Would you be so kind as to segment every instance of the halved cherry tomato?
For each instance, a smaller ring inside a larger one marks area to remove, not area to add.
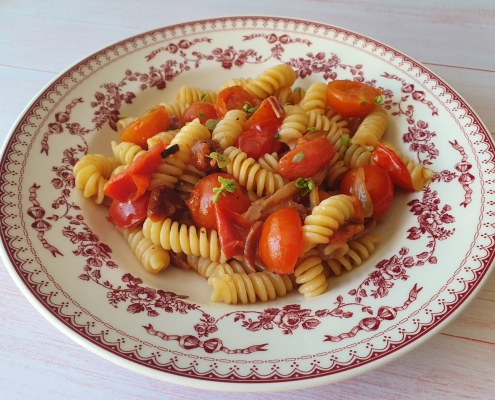
[[[256,107],[260,105],[260,100],[255,97],[248,92],[240,86],[232,86],[224,89],[219,92],[214,106],[219,116],[223,116],[230,110],[236,109],[241,110],[247,105],[251,107]]]
[[[215,203],[214,205],[218,235],[222,251],[228,259],[238,255],[244,255],[245,242],[252,223],[241,215],[224,206],[219,203]]]
[[[269,122],[264,123],[263,126],[256,125],[243,132],[235,141],[234,145],[246,153],[250,157],[257,159],[267,153],[278,152],[281,146],[281,142],[276,139],[276,134],[278,131],[280,125],[278,121],[274,120]]]
[[[380,166],[390,174],[394,183],[399,186],[409,191],[414,191],[414,189],[411,176],[405,164],[395,152],[378,142],[376,149],[373,151],[372,158],[375,163]]]
[[[109,208],[109,220],[119,227],[124,228],[131,228],[144,221],[147,215],[148,203],[150,195],[150,192],[146,192],[136,200],[120,201],[113,199]]]
[[[135,200],[141,196],[148,188],[151,180],[151,176],[158,167],[162,159],[161,154],[166,146],[162,142],[158,142],[157,144],[134,160],[125,170],[110,177],[104,188],[105,195],[121,202],[125,202],[131,200]]]
[[[193,104],[187,108],[182,116],[181,121],[183,125],[194,120],[194,119],[199,118],[201,124],[205,124],[209,120],[215,120],[219,118],[217,112],[212,104],[205,102],[198,102]]]
[[[120,138],[122,141],[135,143],[143,148],[147,148],[147,139],[159,133],[168,129],[170,121],[169,115],[164,106],[158,106],[141,116],[124,130],[121,134]]]
[[[286,153],[281,159],[279,165],[279,173],[285,178],[291,180],[299,178],[307,178],[312,176],[329,163],[336,153],[334,148],[325,137],[319,137],[310,141],[302,140],[297,143],[294,149]]]
[[[365,166],[352,168],[348,171],[342,180],[340,186],[340,191],[344,194],[353,195],[354,184],[359,168],[363,168],[365,184],[373,205],[373,211],[372,216],[375,218],[379,218],[385,214],[389,209],[392,202],[394,191],[393,181],[388,172],[379,166],[375,165],[363,165]]]
[[[277,210],[268,216],[263,225],[258,246],[259,254],[262,263],[270,270],[276,273],[283,274],[288,274],[293,273],[298,258],[301,254],[303,246],[303,233],[301,220],[296,210],[290,207],[286,207]]]
[[[260,105],[256,111],[247,120],[244,124],[243,130],[248,130],[255,126],[263,126],[267,123],[272,123],[272,121],[276,121],[280,125],[284,119],[285,113],[284,109],[280,104],[276,97],[270,96],[262,101]]]
[[[246,211],[252,203],[242,190],[240,184],[236,181],[234,177],[226,173],[213,173],[201,179],[194,188],[191,193],[189,199],[185,202],[190,211],[191,218],[196,225],[200,227],[204,227],[211,230],[217,229],[217,222],[214,199],[215,196],[214,189],[222,187],[218,177],[234,181],[237,188],[234,192],[226,192],[227,195],[219,194],[217,203],[226,208],[240,214]]]
[[[327,83],[327,101],[333,110],[345,117],[363,117],[369,113],[373,108],[377,97],[381,95],[381,90],[367,84],[355,81],[345,80],[334,80]]]

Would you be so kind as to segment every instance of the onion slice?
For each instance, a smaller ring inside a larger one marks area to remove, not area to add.
[[[371,198],[365,184],[365,175],[363,167],[358,167],[352,189],[353,189],[353,194],[359,201],[362,209],[363,215],[366,218],[370,217],[373,213],[373,206]]]

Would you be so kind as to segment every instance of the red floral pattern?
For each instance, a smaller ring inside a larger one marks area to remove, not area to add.
[[[170,81],[189,68],[197,68],[202,63],[216,63],[225,69],[239,68],[248,63],[264,63],[271,59],[284,61],[294,66],[300,78],[320,74],[330,79],[336,77],[349,78],[374,83],[366,79],[363,65],[343,64],[337,54],[320,51],[309,51],[299,58],[286,57],[286,47],[294,43],[312,48],[312,42],[297,39],[297,34],[281,35],[276,32],[251,37],[245,35],[245,43],[263,39],[272,45],[267,56],[252,49],[259,49],[254,42],[248,49],[241,49],[237,46],[213,46],[212,50],[203,54],[191,51],[199,41],[190,40],[183,42],[179,39],[167,51],[175,51],[174,63],[155,63],[143,72],[129,69],[121,79],[101,86],[93,95],[94,99],[76,97],[56,114],[51,114],[41,144],[41,153],[49,154],[48,140],[54,135],[65,134],[78,136],[82,143],[67,150],[62,162],[53,167],[52,185],[58,196],[51,205],[53,214],[49,215],[36,196],[37,190],[43,187],[38,183],[32,183],[31,211],[28,215],[37,228],[38,238],[45,249],[55,257],[58,253],[46,241],[43,233],[62,226],[68,242],[84,261],[81,265],[81,280],[105,288],[110,304],[118,308],[123,306],[130,316],[144,315],[149,318],[183,312],[196,316],[190,335],[176,335],[178,344],[184,349],[201,348],[206,352],[218,348],[219,338],[200,340],[215,332],[222,333],[221,325],[224,321],[236,319],[237,325],[248,332],[274,332],[278,330],[288,337],[315,331],[320,332],[322,319],[328,317],[360,321],[350,332],[358,333],[366,328],[377,328],[384,321],[389,321],[405,308],[388,306],[378,307],[376,302],[366,302],[374,297],[383,298],[391,291],[394,283],[407,282],[412,268],[438,262],[434,253],[437,241],[447,239],[450,231],[444,226],[449,223],[449,210],[424,198],[419,204],[409,203],[411,209],[417,210],[417,226],[406,227],[415,242],[425,239],[433,245],[416,255],[409,255],[410,249],[405,247],[396,255],[378,263],[368,286],[359,287],[354,294],[338,295],[334,306],[316,310],[293,304],[270,308],[260,311],[236,311],[221,315],[211,315],[185,298],[170,292],[161,292],[145,285],[138,279],[126,274],[118,285],[110,256],[111,252],[87,226],[76,205],[70,202],[73,185],[70,170],[79,157],[87,152],[86,138],[107,122],[113,127],[122,105],[132,103],[140,91],[152,88],[162,91]],[[401,83],[399,100],[390,88],[384,90],[384,105],[394,117],[407,121],[408,126],[401,139],[413,147],[419,162],[431,163],[440,155],[435,146],[440,140],[427,121],[417,118],[419,107],[428,108],[434,118],[439,112],[431,100],[429,92],[397,76],[386,73],[381,77]],[[246,373],[255,380],[267,381],[259,366],[245,367],[242,375],[237,373],[238,365],[233,366],[228,374],[216,371],[218,359],[213,362],[209,374],[199,370],[197,361],[193,361],[186,368],[179,356],[173,356],[165,363],[157,361],[157,353],[143,355],[138,351],[108,350],[143,365],[152,365],[179,375],[200,377],[216,380],[245,381]],[[469,163],[458,144],[451,143],[464,159],[450,171],[445,170],[438,173],[432,182],[446,184],[457,178],[465,190],[474,177],[468,173]],[[333,367],[301,367],[303,361],[298,359],[290,363],[290,371],[278,372],[279,365],[274,365],[274,379],[299,379],[314,373],[329,374],[335,371]],[[73,319],[71,324],[106,349],[119,348],[118,341],[103,338],[108,333],[96,334]],[[71,112],[75,106],[94,109],[92,126],[84,126],[73,119]],[[384,335],[385,348],[369,352],[367,361],[394,352],[388,345],[395,341]],[[338,365],[341,371],[354,368],[359,354],[345,362],[337,356],[331,356],[332,365]],[[398,349],[415,339],[414,331],[401,329]],[[416,285],[410,291],[409,302],[415,301],[419,290]],[[476,285],[483,275],[479,273],[467,286]],[[151,330],[151,324],[143,326],[149,335],[160,337]],[[152,55],[147,59],[155,61],[160,52]],[[423,225],[432,221],[434,230]],[[365,43],[375,46],[381,46],[365,39]],[[426,324],[412,321],[418,328]],[[349,336],[341,335],[339,340],[346,340]],[[378,292],[383,285],[387,291]],[[188,304],[198,308],[188,309]],[[431,325],[436,323],[436,314]],[[112,275],[114,280],[105,279]],[[367,297],[362,294],[365,289]]]

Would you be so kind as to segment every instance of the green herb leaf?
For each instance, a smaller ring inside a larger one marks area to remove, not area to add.
[[[305,153],[303,152],[298,152],[293,156],[292,161],[294,163],[298,163],[304,160],[305,156]]]
[[[249,103],[247,103],[243,106],[243,110],[248,114],[246,115],[251,116],[258,108],[257,106],[253,106]]]
[[[227,196],[228,193],[234,193],[237,189],[236,183],[235,180],[231,179],[227,179],[220,176],[219,175],[218,180],[221,184],[220,187],[214,188],[213,189],[214,196],[213,197],[213,203],[217,203],[220,199],[220,196]]]
[[[211,152],[207,157],[214,159],[217,161],[217,164],[219,168],[224,168],[230,164],[230,159],[225,155],[221,153],[215,152]]]
[[[205,101],[207,99],[208,95],[207,93],[202,93],[200,97],[200,101]]]
[[[213,131],[217,125],[219,121],[219,120],[212,119],[208,119],[205,124],[205,126],[208,130]]]
[[[376,97],[374,101],[376,105],[382,104],[383,100],[383,97],[380,95]]]
[[[307,132],[313,132],[317,130],[317,128],[315,127],[309,127],[311,128],[307,128]]]
[[[200,111],[201,112],[198,112],[199,119],[200,118],[205,118],[205,114],[204,113]]]
[[[348,147],[350,144],[349,136],[347,135],[343,135],[340,137],[340,141],[341,143],[344,147]]]
[[[300,178],[298,179],[297,179],[295,184],[298,189],[300,189],[302,195],[305,195],[315,188],[315,184],[313,180],[309,178]]]

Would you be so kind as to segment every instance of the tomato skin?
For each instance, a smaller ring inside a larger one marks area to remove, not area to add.
[[[136,200],[120,201],[113,199],[110,205],[108,219],[120,228],[131,228],[141,223],[146,218],[149,198],[151,193],[146,192]]]
[[[214,106],[219,116],[223,117],[229,110],[235,109],[242,110],[245,105],[247,104],[253,107],[257,107],[260,103],[260,100],[253,96],[240,86],[232,86],[224,89],[219,92]]]
[[[278,152],[281,146],[281,142],[277,140],[275,136],[279,127],[279,123],[276,121],[271,121],[266,123],[262,126],[256,125],[245,131],[236,139],[234,145],[246,153],[250,157],[257,159],[268,153]]]
[[[158,167],[162,159],[161,152],[166,148],[162,142],[159,142],[149,150],[134,160],[125,170],[110,177],[104,188],[105,195],[119,201],[123,202],[131,200],[135,200],[145,192],[149,186],[152,174]]]
[[[367,84],[355,81],[345,80],[334,80],[327,83],[327,101],[334,111],[345,117],[364,117],[373,109],[376,98],[381,95],[381,90]]]
[[[299,215],[295,209],[289,207],[285,207],[277,210],[268,216],[263,225],[258,246],[259,256],[264,265],[270,270],[276,273],[283,274],[289,274],[294,272],[296,262],[302,251],[303,246],[302,242],[303,238],[302,224]]]
[[[379,142],[378,142],[377,146],[372,155],[372,160],[388,172],[391,176],[394,183],[406,190],[411,191],[415,190],[412,182],[412,178],[404,163],[396,153]]]
[[[287,179],[292,180],[300,178],[307,178],[312,176],[329,163],[331,159],[335,156],[336,152],[334,148],[325,137],[321,137],[308,141],[302,140],[297,143],[294,149],[286,153],[281,159],[279,165],[279,171],[280,175]]]
[[[352,168],[348,171],[342,180],[340,186],[341,193],[351,195],[353,194],[353,186],[357,174],[358,168],[363,168],[365,180],[365,185],[371,199],[373,206],[373,212],[372,217],[379,218],[386,214],[390,207],[393,199],[394,191],[394,187],[392,179],[388,172],[379,166],[375,165],[364,165],[366,166]]]
[[[151,110],[144,114],[131,124],[121,133],[120,138],[122,141],[135,143],[143,148],[147,149],[147,139],[159,133],[168,129],[170,121],[169,115],[164,106],[160,106]]]
[[[244,255],[245,244],[248,233],[252,223],[240,214],[233,211],[223,206],[219,202],[214,204],[218,235],[222,251],[227,258],[231,258],[237,255]]]
[[[218,115],[216,109],[212,104],[205,102],[198,102],[193,104],[187,108],[182,116],[181,121],[182,125],[192,121],[197,118],[199,118],[201,124],[205,124],[210,119],[214,120],[218,119]]]
[[[186,204],[189,208],[191,217],[195,225],[211,230],[217,230],[217,224],[215,206],[213,199],[214,196],[213,189],[221,186],[218,178],[219,176],[226,179],[232,179],[236,181],[237,189],[234,193],[229,193],[225,196],[220,196],[219,201],[215,204],[219,204],[225,208],[240,214],[245,212],[251,204],[251,202],[242,190],[240,185],[231,174],[224,173],[212,173],[201,179],[192,191],[188,200],[186,200]]]
[[[285,112],[283,108],[280,104],[276,97],[270,96],[262,101],[257,110],[248,118],[244,124],[244,130],[248,130],[255,126],[264,126],[264,124],[271,123],[275,121],[280,125],[283,121],[285,114]]]

